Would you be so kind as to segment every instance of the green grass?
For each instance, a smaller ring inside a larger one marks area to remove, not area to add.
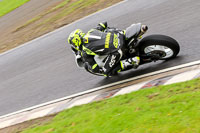
[[[10,12],[20,6],[29,1],[30,0],[0,0],[0,17]]]
[[[23,131],[23,133],[38,133],[42,132],[49,133],[92,133],[199,133],[200,131],[200,79],[196,79],[191,81],[165,86],[161,86],[142,90],[128,94],[104,100],[105,101],[94,102],[86,105],[74,107],[71,109],[66,110],[60,113],[50,122],[44,125],[41,125],[34,128]]]
[[[96,3],[97,2],[99,1],[97,0],[79,0],[74,2],[70,4],[69,4],[67,8],[63,10],[55,16],[51,17],[52,18],[47,19],[40,24],[40,25],[44,25],[46,24],[55,22],[55,21],[60,19],[70,14],[71,13],[72,13],[77,10],[81,10],[82,9],[90,6],[91,5]],[[63,6],[68,4],[68,1],[65,1],[59,5],[55,8],[54,8],[51,10],[49,11],[51,12],[55,10],[56,9],[62,8]]]
[[[31,24],[32,23],[33,23],[40,20],[47,15],[51,13],[56,11],[57,10],[61,10],[55,15],[50,17],[45,19],[46,20],[42,20],[37,26],[39,27],[40,26],[44,26],[48,27],[48,25],[52,25],[51,24],[56,22],[58,20],[63,18],[71,13],[72,13],[77,10],[81,10],[81,9],[89,7],[89,6],[98,2],[98,0],[77,0],[74,2],[69,1],[71,0],[66,0],[64,1],[55,7],[34,18],[33,18],[27,22],[23,25],[17,28],[15,31],[17,31]]]

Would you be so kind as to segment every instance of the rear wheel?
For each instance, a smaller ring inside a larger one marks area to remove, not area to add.
[[[174,39],[168,36],[162,35],[151,35],[146,37],[145,37],[140,41],[139,46],[139,50],[141,55],[150,56],[157,56],[159,60],[167,60],[176,57],[180,50],[180,48],[178,42]]]

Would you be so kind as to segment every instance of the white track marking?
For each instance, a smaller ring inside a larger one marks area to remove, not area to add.
[[[191,71],[179,74],[175,76],[169,80],[163,85],[166,85],[176,83],[178,82],[176,81],[181,82],[182,82],[190,80],[194,78],[200,71],[200,70],[195,70]]]
[[[66,108],[69,108],[80,105],[86,104],[91,102],[94,98],[98,96],[99,95],[95,95],[91,96],[83,98],[77,100],[73,103]]]
[[[6,127],[10,126],[12,122],[13,123],[15,120],[16,119],[11,119],[3,122],[1,122],[0,127],[0,129]]]
[[[3,128],[10,126],[15,125],[19,123],[26,122],[24,121],[30,120],[41,117],[45,116],[55,107],[50,107],[52,108],[49,108],[42,110],[34,112],[27,112],[32,115],[29,115],[27,114],[21,117],[12,119],[6,120],[2,122],[0,122],[0,129]],[[26,117],[27,116],[29,117]]]
[[[129,93],[135,91],[139,90],[139,89],[147,83],[150,81],[146,81],[148,82],[144,82],[134,85],[133,85],[123,88],[114,95],[111,97],[114,97],[118,95],[121,95]]]
[[[53,109],[55,108],[53,107],[49,108],[39,111],[35,112],[30,113],[32,114],[26,119],[29,120],[37,118],[42,117],[46,115]]]

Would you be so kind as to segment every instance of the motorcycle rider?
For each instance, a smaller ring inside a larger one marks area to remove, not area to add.
[[[76,57],[76,61],[79,67],[85,67],[86,70],[94,74],[108,76],[112,76],[113,74],[133,68],[137,68],[138,67],[140,62],[140,58],[138,56],[123,60],[121,60],[123,54],[120,46],[123,46],[126,38],[125,39],[126,31],[124,30],[119,30],[115,28],[108,29],[107,22],[102,22],[104,23],[99,23],[97,27],[93,29],[92,29],[85,34],[79,29],[77,29],[70,34],[68,38],[68,43],[71,44],[71,47]],[[146,25],[142,25],[141,27],[141,31],[139,35],[140,36],[142,36],[146,31],[148,29]]]

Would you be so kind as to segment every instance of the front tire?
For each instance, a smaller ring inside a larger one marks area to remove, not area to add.
[[[159,60],[167,60],[173,58],[175,58],[179,52],[180,51],[180,47],[177,41],[174,39],[168,36],[162,35],[151,35],[143,38],[139,43],[139,50],[141,55],[151,55],[155,54],[159,56]]]

